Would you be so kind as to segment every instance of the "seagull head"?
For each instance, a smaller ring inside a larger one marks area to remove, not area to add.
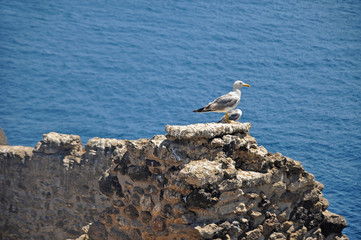
[[[250,87],[250,85],[243,82],[239,80],[238,80],[234,82],[233,89],[236,90],[234,89],[239,89],[243,87]]]

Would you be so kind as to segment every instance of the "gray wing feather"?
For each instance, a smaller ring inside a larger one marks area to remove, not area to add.
[[[224,109],[226,107],[232,106],[236,104],[237,103],[239,99],[238,99],[231,94],[228,94],[221,96],[216,99],[212,102],[208,104],[205,108],[205,109],[215,111]]]
[[[236,110],[232,110],[228,112],[229,118],[229,120],[235,121],[239,120],[242,115],[242,111],[238,109],[234,109]],[[225,121],[225,116],[223,116],[218,122],[218,123],[222,123],[220,122],[224,123]]]
[[[239,113],[235,112],[229,115],[229,120],[237,121],[240,117],[241,115]]]

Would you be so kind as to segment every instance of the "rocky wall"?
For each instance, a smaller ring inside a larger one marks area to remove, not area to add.
[[[85,146],[84,150],[78,136],[53,133],[46,134],[35,148],[0,146],[1,176],[1,230],[3,239],[187,239],[348,239],[341,231],[346,225],[346,221],[343,217],[327,211],[328,202],[322,195],[323,185],[315,180],[314,176],[304,170],[301,163],[286,157],[279,153],[270,153],[263,147],[258,145],[254,138],[249,134],[250,123],[218,124],[214,123],[183,126],[166,126],[167,135],[155,135],[152,139],[124,140],[93,138]]]

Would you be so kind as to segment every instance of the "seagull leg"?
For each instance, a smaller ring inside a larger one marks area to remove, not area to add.
[[[226,111],[225,115],[225,119],[226,123],[231,123],[231,120],[230,122],[228,114]]]

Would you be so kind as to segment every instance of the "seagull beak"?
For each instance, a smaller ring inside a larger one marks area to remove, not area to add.
[[[251,86],[249,84],[245,84],[242,86],[249,87]]]

